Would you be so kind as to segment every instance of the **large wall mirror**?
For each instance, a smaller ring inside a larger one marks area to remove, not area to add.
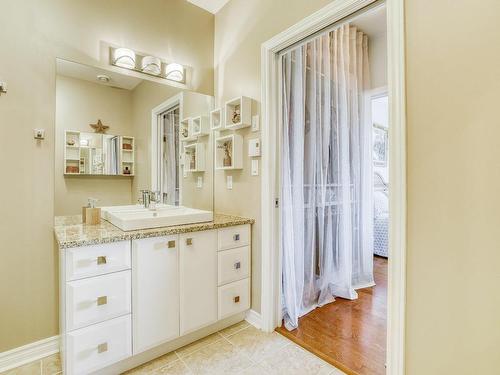
[[[204,124],[199,123],[200,131],[186,139],[186,130],[182,123],[189,119],[207,119],[213,107],[213,97],[172,86],[134,72],[120,71],[116,68],[103,69],[57,58],[56,91],[55,209],[55,215],[78,215],[89,197],[98,199],[98,206],[137,205],[143,189],[157,192],[162,204],[183,206],[213,211],[213,138]]]

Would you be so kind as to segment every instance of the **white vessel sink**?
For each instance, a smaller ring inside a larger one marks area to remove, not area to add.
[[[108,221],[122,230],[125,231],[163,227],[204,222],[208,222],[213,220],[213,212],[180,206],[158,205],[155,209],[149,208],[145,208],[140,205],[130,205],[128,206],[119,206],[105,207],[101,208],[101,217]]]

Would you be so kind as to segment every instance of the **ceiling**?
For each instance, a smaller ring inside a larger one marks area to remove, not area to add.
[[[108,86],[122,88],[122,89],[133,90],[142,80],[142,79],[106,70],[61,59],[57,59],[57,74],[60,75],[79,79]],[[107,84],[97,79],[97,75],[104,75],[110,78],[110,80]]]
[[[204,9],[209,12],[213,14],[215,14],[230,0],[186,0],[189,2],[199,7]]]
[[[354,18],[351,22],[353,24],[370,37],[375,37],[385,35],[387,26],[386,9],[385,4],[374,8],[362,13]]]

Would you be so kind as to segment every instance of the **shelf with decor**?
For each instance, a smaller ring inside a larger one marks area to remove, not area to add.
[[[84,176],[95,175],[118,176],[134,176],[135,170],[135,142],[133,137],[66,130],[64,138],[64,175],[77,175]]]
[[[245,96],[241,96],[230,100],[225,103],[224,118],[224,129],[239,129],[251,126],[251,99]]]
[[[184,168],[185,172],[205,172],[205,145],[202,143],[193,143],[184,146]]]
[[[120,137],[121,141],[120,154],[120,160],[121,166],[120,173],[125,176],[134,176],[135,170],[135,141],[134,137],[126,136]]]
[[[81,159],[80,154],[80,132],[76,131],[67,130],[65,133],[64,146],[65,144],[64,153],[64,175],[76,175],[80,174],[80,163]]]
[[[191,118],[185,118],[180,121],[179,137],[180,141],[184,141],[184,142],[196,140],[198,138],[194,137],[189,137],[189,133],[191,126],[191,122],[192,122]]]
[[[209,119],[207,116],[197,116],[199,117],[195,117],[191,118],[191,128],[189,134],[189,136],[197,137],[202,136],[208,135],[210,130]]]
[[[215,166],[217,170],[224,170],[243,169],[243,154],[242,150],[243,142],[242,136],[235,134],[231,134],[225,136],[219,137],[215,139]]]
[[[211,130],[223,130],[223,112],[221,108],[213,109],[210,113],[210,126]]]

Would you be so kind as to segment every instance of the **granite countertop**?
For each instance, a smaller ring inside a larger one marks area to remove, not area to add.
[[[99,225],[92,225],[82,224],[82,220],[81,215],[69,216],[61,216],[55,217],[54,224],[54,231],[58,244],[61,249],[128,240],[163,236],[168,235],[208,230],[221,228],[245,224],[253,224],[255,219],[251,219],[237,216],[215,213],[213,221],[207,222],[149,229],[126,231],[122,230],[103,219]]]

